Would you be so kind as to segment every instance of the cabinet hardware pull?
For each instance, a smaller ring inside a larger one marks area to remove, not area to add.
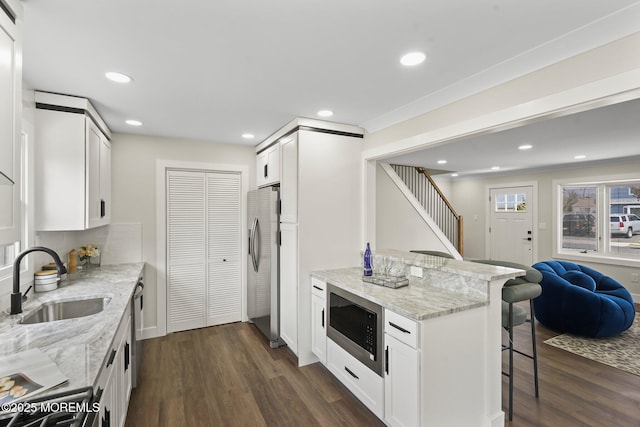
[[[115,349],[112,349],[112,351],[109,358],[108,362],[106,366],[108,367],[112,365],[115,358],[116,354],[117,353]]]
[[[326,327],[325,326],[325,310],[323,307],[322,312],[322,328]]]
[[[403,328],[397,325],[392,322],[389,322],[389,325],[399,330],[404,333],[410,334],[411,333],[410,331]]]
[[[125,345],[124,361],[125,365],[124,369],[125,373],[128,369],[130,364],[130,346],[128,342],[126,342]]]
[[[101,218],[104,218],[106,215],[106,203],[104,199],[101,199],[100,204],[100,214]]]
[[[385,372],[388,376],[389,372],[389,348],[390,347],[386,346],[385,353]]]
[[[315,285],[313,285],[313,289],[314,288],[318,290],[323,291],[323,289]]]
[[[264,178],[267,178],[268,176],[268,164],[265,164],[264,167]]]
[[[348,368],[345,366],[344,368],[353,378],[358,379],[360,378]]]

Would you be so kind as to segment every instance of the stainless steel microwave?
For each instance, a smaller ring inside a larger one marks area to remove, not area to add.
[[[327,288],[328,320],[327,336],[358,360],[382,377],[382,351],[383,311],[381,306],[328,283]]]

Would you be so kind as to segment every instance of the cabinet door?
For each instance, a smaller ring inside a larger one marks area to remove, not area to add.
[[[99,207],[100,209],[101,225],[111,224],[111,145],[107,138],[101,134],[100,153],[100,203]]]
[[[298,327],[297,321],[298,275],[298,226],[295,224],[281,223],[280,274],[280,333],[281,337],[293,352],[297,355],[298,351],[297,345]]]
[[[268,179],[268,151],[264,151],[257,155],[256,162],[256,183],[257,187],[264,186]]]
[[[281,203],[281,222],[298,223],[298,203],[298,133],[295,133],[282,142],[280,147],[281,159],[280,193]]]
[[[124,426],[127,412],[128,404],[132,387],[131,364],[131,326],[130,317],[125,320],[126,324],[118,353],[119,362],[118,371],[119,375],[118,380],[119,380],[116,394],[118,399],[118,426]]]
[[[267,184],[272,185],[280,182],[280,147],[278,143],[268,150]]]
[[[108,224],[110,223],[110,190],[111,164],[110,143],[91,119],[86,118],[86,192],[87,228],[91,228]]]
[[[389,426],[419,426],[419,404],[420,400],[419,379],[420,373],[419,366],[418,351],[401,342],[388,334],[385,335],[385,420]]]
[[[319,359],[322,364],[326,366],[326,342],[327,338],[326,333],[326,299],[314,294],[312,296],[311,312],[312,322],[312,333],[311,337],[312,341],[312,351]]]

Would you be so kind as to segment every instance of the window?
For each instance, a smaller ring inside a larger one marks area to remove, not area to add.
[[[556,247],[558,255],[571,255],[581,257],[594,257],[619,261],[640,262],[640,190],[640,179],[628,179],[585,183],[557,184],[558,239]]]
[[[520,194],[499,194],[495,196],[495,212],[526,212],[526,194],[522,193]]]

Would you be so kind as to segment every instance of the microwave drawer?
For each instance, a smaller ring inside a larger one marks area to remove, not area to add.
[[[394,312],[385,309],[384,318],[385,324],[384,329],[385,333],[414,348],[418,348],[419,343],[418,336],[418,323]]]
[[[341,347],[330,339],[327,339],[327,366],[331,373],[337,377],[355,396],[377,416],[382,419],[384,414],[384,385],[383,378],[356,359]]]

